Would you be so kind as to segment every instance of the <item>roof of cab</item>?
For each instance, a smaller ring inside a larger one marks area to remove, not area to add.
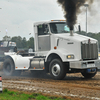
[[[34,25],[44,24],[57,22],[66,22],[66,20],[48,20],[50,21],[45,21],[35,22]]]

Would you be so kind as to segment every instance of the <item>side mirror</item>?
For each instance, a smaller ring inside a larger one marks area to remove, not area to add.
[[[50,33],[49,32],[48,26],[44,24],[44,33],[46,34]]]
[[[44,34],[45,33],[46,35],[49,31],[48,28],[45,28]]]

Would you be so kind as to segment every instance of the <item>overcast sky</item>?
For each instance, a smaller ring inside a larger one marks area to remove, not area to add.
[[[57,0],[0,0],[0,8],[3,8],[1,9],[0,10],[0,40],[6,35],[6,31],[7,31],[7,35],[13,37],[13,36],[17,36],[26,37],[28,39],[33,36],[33,23],[37,21],[47,20],[58,19],[64,19],[64,15],[61,7],[57,2]],[[100,9],[98,4],[99,3],[95,2],[100,0],[95,0],[94,5],[92,7],[91,12],[92,13],[88,12],[88,31],[91,32],[100,32],[100,11],[97,11],[97,9]],[[78,17],[77,25],[79,22],[83,31],[84,29],[85,31],[86,23],[86,14],[84,10]],[[32,33],[30,36],[29,33]],[[84,9],[85,11],[85,7],[83,7]]]

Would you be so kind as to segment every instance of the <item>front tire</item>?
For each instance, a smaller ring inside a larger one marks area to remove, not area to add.
[[[57,80],[62,80],[66,75],[66,68],[63,63],[60,59],[55,59],[51,61],[49,67],[49,71],[52,77]]]
[[[97,68],[96,71],[92,73],[88,73],[85,71],[80,73],[85,77],[83,78],[85,78],[89,79],[95,76],[97,72]]]

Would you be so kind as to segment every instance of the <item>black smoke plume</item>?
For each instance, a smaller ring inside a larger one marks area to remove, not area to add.
[[[92,4],[94,0],[57,0],[60,5],[61,3],[63,10],[64,8],[64,13],[65,13],[64,17],[66,18],[67,23],[70,28],[70,30],[73,30],[73,26],[76,24],[77,18],[77,13],[78,15],[81,11],[80,8],[82,5],[83,7],[85,3],[89,4],[89,7],[91,3]]]

